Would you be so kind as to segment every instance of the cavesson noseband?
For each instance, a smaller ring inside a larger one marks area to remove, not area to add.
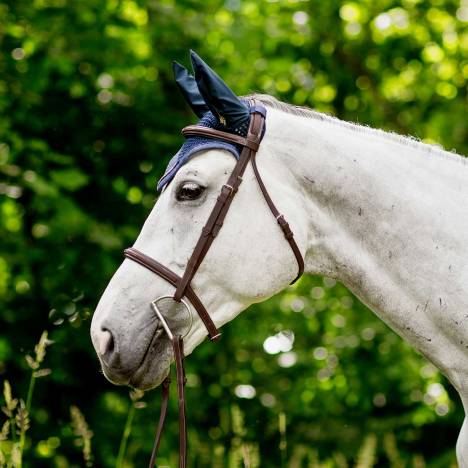
[[[222,186],[221,191],[197,242],[193,252],[181,277],[157,261],[134,248],[129,248],[124,251],[126,257],[138,263],[164,279],[176,288],[173,299],[183,305],[191,315],[190,307],[183,298],[187,298],[197,312],[206,327],[211,341],[215,341],[221,336],[203,304],[190,285],[193,278],[222,226],[232,201],[242,181],[242,177],[249,161],[250,161],[259,186],[269,208],[279,225],[294,254],[298,264],[298,273],[291,285],[304,273],[304,259],[294,239],[293,233],[283,215],[278,211],[269,194],[258,171],[255,158],[264,134],[266,110],[259,102],[252,100],[250,108],[251,114],[249,128],[245,137],[202,126],[187,126],[182,131],[183,136],[200,136],[222,140],[242,146],[241,154],[227,182]],[[151,305],[172,343],[177,374],[177,383],[179,399],[179,468],[186,468],[187,444],[184,389],[185,379],[183,360],[183,338],[173,334],[158,307],[158,302],[166,297],[156,299]],[[167,410],[170,380],[168,376],[162,384],[162,393],[163,397],[159,422],[156,433],[154,446],[149,466],[154,468],[154,465]]]

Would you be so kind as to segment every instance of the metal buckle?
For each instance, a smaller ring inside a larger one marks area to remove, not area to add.
[[[228,196],[230,196],[234,193],[234,189],[231,185],[227,184],[225,184],[224,183],[223,188],[227,188],[231,191],[230,192]]]
[[[166,320],[158,307],[158,302],[165,299],[169,299],[173,300],[177,304],[182,304],[186,309],[188,313],[189,319],[189,324],[187,332],[182,336],[182,340],[183,339],[188,336],[192,328],[193,324],[193,314],[191,308],[187,302],[183,299],[180,300],[180,302],[176,302],[172,296],[166,295],[167,296],[162,296],[155,300],[151,302],[151,306],[161,323],[166,333],[171,341],[174,339],[174,335],[171,330]]]

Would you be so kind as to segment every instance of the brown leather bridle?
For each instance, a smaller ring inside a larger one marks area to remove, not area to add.
[[[232,201],[242,181],[242,177],[249,161],[251,162],[254,173],[267,205],[278,223],[296,258],[298,265],[298,273],[291,285],[303,274],[304,268],[303,257],[294,239],[293,233],[283,215],[278,211],[269,194],[258,171],[255,157],[264,134],[266,110],[260,103],[252,100],[250,104],[251,117],[248,131],[245,137],[202,126],[187,126],[182,131],[183,136],[200,136],[222,140],[242,146],[242,152],[227,182],[222,186],[221,191],[198,240],[193,252],[181,277],[157,261],[134,248],[129,248],[124,251],[126,257],[138,263],[164,279],[176,288],[173,299],[181,303],[190,310],[183,297],[188,299],[205,325],[211,341],[216,341],[221,335],[203,304],[190,285],[193,278],[222,226]],[[185,383],[183,341],[182,336],[174,336],[157,306],[160,298],[150,303],[172,343],[176,368],[178,394],[179,398],[179,468],[186,468],[187,444],[184,387]],[[161,411],[149,467],[154,466],[167,410],[170,378],[168,376],[162,384],[162,400]]]

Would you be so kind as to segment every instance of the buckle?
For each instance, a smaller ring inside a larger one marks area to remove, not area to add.
[[[230,197],[234,193],[234,189],[231,185],[227,184],[224,184],[222,188],[224,190],[225,188],[229,189],[229,193],[228,196]]]

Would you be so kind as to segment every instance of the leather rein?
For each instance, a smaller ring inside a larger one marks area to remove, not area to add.
[[[187,298],[205,325],[211,341],[217,341],[221,335],[203,304],[190,285],[193,278],[222,226],[232,201],[242,181],[242,176],[250,160],[254,173],[265,200],[290,246],[298,263],[298,273],[292,284],[304,273],[304,259],[294,239],[293,233],[283,215],[278,211],[265,186],[258,170],[255,157],[263,137],[265,125],[266,110],[259,102],[251,101],[249,129],[245,138],[241,136],[202,126],[188,126],[181,131],[184,136],[201,136],[225,141],[242,146],[241,154],[228,180],[222,187],[220,193],[197,242],[193,252],[181,277],[157,261],[134,248],[129,248],[124,251],[124,255],[161,277],[176,288],[173,297],[175,301],[183,304],[191,315],[191,308],[183,298]],[[173,334],[158,307],[158,302],[166,296],[153,301],[151,305],[172,344],[176,369],[179,411],[179,468],[186,468],[187,458],[187,442],[184,387],[186,382],[184,364],[183,336]],[[167,411],[169,392],[170,376],[162,382],[162,400],[160,416],[149,466],[154,467]]]

